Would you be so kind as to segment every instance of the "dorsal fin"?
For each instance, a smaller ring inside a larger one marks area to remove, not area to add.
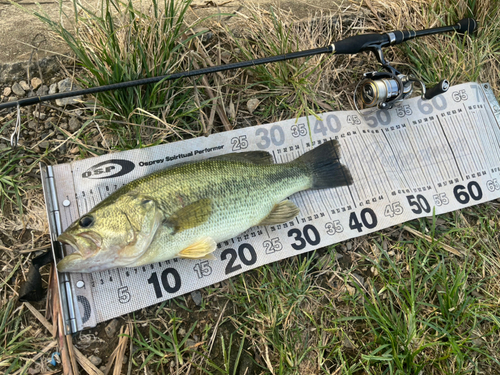
[[[232,153],[221,155],[210,158],[210,160],[219,160],[232,161],[247,162],[255,164],[273,164],[274,162],[272,155],[268,152],[264,151],[250,151],[244,152]]]

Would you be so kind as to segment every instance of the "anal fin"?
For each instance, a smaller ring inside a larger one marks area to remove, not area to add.
[[[266,225],[281,224],[290,220],[294,219],[300,212],[299,208],[295,204],[289,200],[285,200],[275,205],[271,211],[258,225]]]
[[[178,253],[177,256],[182,258],[195,259],[208,259],[212,260],[216,258],[211,253],[216,250],[217,244],[211,237],[207,237],[192,244]]]

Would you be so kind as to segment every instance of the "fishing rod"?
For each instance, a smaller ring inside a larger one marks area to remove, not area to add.
[[[20,107],[36,104],[40,102],[108,91],[171,80],[248,67],[328,53],[337,54],[355,54],[365,51],[372,51],[386,72],[373,72],[364,74],[364,79],[355,87],[354,96],[361,85],[361,100],[365,106],[370,107],[377,106],[382,109],[391,108],[395,102],[402,100],[410,95],[413,89],[413,83],[420,83],[424,99],[429,99],[447,90],[450,84],[445,80],[441,81],[438,85],[426,91],[424,83],[413,78],[402,74],[385,61],[382,48],[391,45],[395,45],[418,37],[448,32],[455,32],[459,34],[472,34],[477,27],[477,22],[471,18],[464,18],[454,25],[414,31],[410,30],[396,31],[380,34],[375,33],[352,36],[324,47],[274,56],[193,70],[117,83],[50,95],[38,96],[0,104],[0,110],[17,106],[18,114],[18,122],[15,129],[19,132],[20,122]],[[17,141],[14,133],[10,139],[14,147]]]

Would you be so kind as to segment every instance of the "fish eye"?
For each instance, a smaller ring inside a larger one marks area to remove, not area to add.
[[[91,227],[94,222],[94,218],[91,216],[83,216],[79,221],[79,223],[80,227],[85,228]]]

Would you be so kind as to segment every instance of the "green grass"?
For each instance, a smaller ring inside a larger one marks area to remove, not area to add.
[[[433,85],[446,78],[453,84],[472,81],[491,82],[498,89],[498,64],[492,63],[500,61],[500,47],[499,36],[500,20],[497,15],[500,11],[500,3],[493,1],[487,1],[464,0],[459,2],[437,1],[432,2],[428,8],[423,8],[415,15],[409,16],[422,24],[421,28],[438,27],[452,25],[461,19],[468,17],[475,18],[478,22],[478,30],[474,36],[466,36],[450,33],[435,35],[415,40],[401,45],[399,49],[403,52],[401,56],[408,58],[410,63],[410,72],[428,84]]]
[[[149,365],[154,367],[156,371],[163,370],[172,360],[179,366],[183,366],[185,362],[184,355],[190,352],[191,348],[186,344],[191,334],[199,322],[194,322],[189,329],[180,337],[179,329],[183,320],[175,315],[175,312],[164,311],[161,321],[167,323],[163,326],[157,328],[153,322],[149,328],[148,336],[144,336],[136,325],[135,330],[137,337],[133,339],[139,353],[144,352],[146,357],[140,366],[140,370]]]
[[[225,338],[219,341],[223,354],[217,357],[207,355],[208,345],[200,345],[197,353],[205,359],[206,365],[200,373],[232,373],[237,370],[241,353],[246,350],[261,359],[254,364],[255,373],[296,374],[342,373],[347,374],[450,374],[493,373],[500,372],[498,303],[490,292],[499,288],[495,270],[487,265],[498,257],[497,246],[468,246],[468,256],[460,260],[451,256],[435,242],[404,236],[402,241],[396,243],[385,233],[371,235],[369,240],[375,246],[370,253],[360,254],[350,268],[342,269],[335,258],[336,245],[326,252],[295,258],[265,266],[229,280],[222,296],[232,304],[232,310],[220,324],[230,324],[234,330],[230,337],[237,345],[228,344]],[[441,237],[449,237],[461,244],[480,238],[498,246],[498,236],[485,226],[473,232],[466,227],[458,214],[443,215],[450,228],[439,233]],[[473,216],[484,209],[484,205],[470,210]],[[383,242],[388,242],[392,253],[384,250]],[[420,223],[435,231],[431,223]],[[359,274],[364,275],[364,282],[360,285]],[[482,256],[476,256],[474,249],[481,252]],[[188,336],[197,330],[189,329]],[[166,304],[174,309],[174,302]],[[227,361],[231,354],[234,362]]]
[[[23,308],[15,309],[15,301],[11,299],[0,308],[0,370],[4,375],[12,374],[25,366],[25,357],[32,354],[33,350],[33,338],[26,334],[31,330],[31,326],[24,327],[22,324],[22,319],[24,312]],[[22,373],[27,370],[23,368]]]
[[[495,325],[485,332],[480,327],[486,323],[491,324],[492,320],[488,315],[487,305],[483,303],[474,295],[485,286],[481,281],[472,284],[472,272],[477,266],[468,259],[459,265],[449,260],[447,254],[439,254],[439,247],[419,241],[415,245],[415,251],[409,252],[403,244],[399,250],[405,257],[406,269],[400,269],[384,251],[381,259],[373,263],[379,274],[377,282],[370,285],[369,293],[365,296],[363,307],[366,321],[370,329],[370,345],[364,345],[370,352],[362,355],[363,367],[368,371],[374,373],[401,374],[419,374],[421,370],[427,373],[466,373],[471,370],[478,371],[479,363],[497,368],[500,364],[495,356],[484,351],[473,341],[479,331],[482,339],[493,337],[500,327]],[[358,287],[358,292],[362,295],[366,292]]]

